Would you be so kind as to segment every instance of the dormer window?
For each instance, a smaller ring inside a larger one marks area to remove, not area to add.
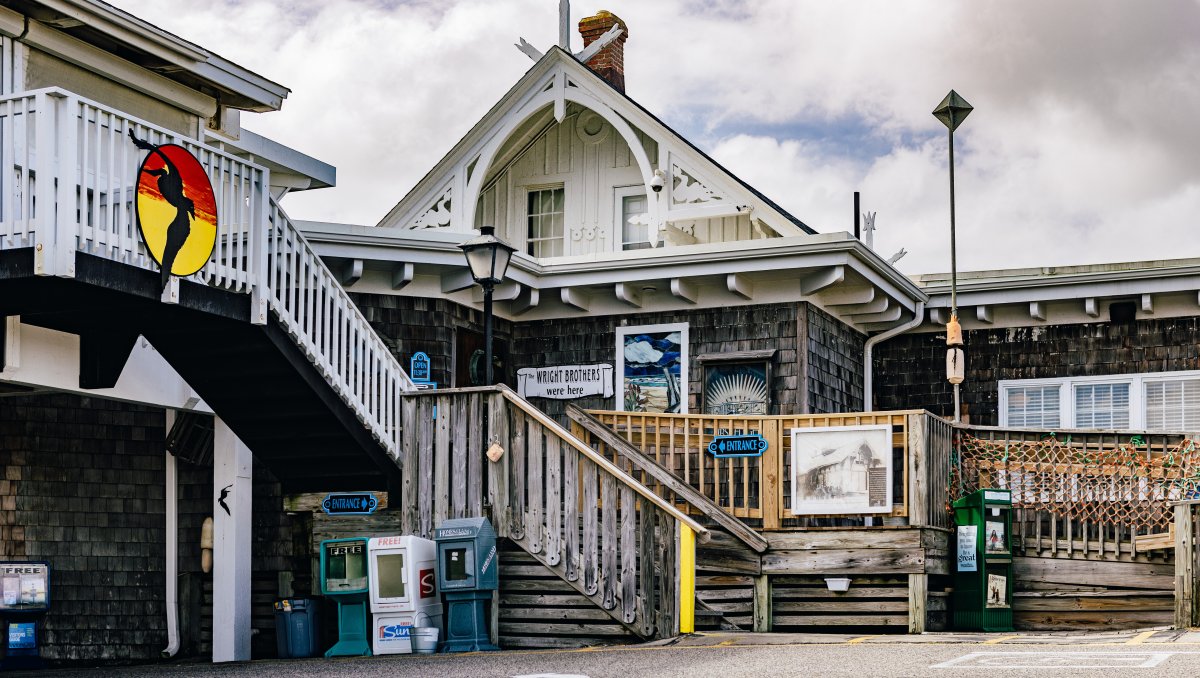
[[[644,249],[653,247],[650,237],[648,202],[644,187],[640,186],[617,188],[614,211],[618,219],[618,231],[621,235],[621,249],[626,250]]]
[[[527,218],[528,222],[527,241],[527,253],[536,258],[555,257],[563,254],[565,192],[562,185],[544,187],[530,188],[527,194]]]

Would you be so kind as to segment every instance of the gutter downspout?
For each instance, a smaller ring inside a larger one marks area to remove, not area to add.
[[[924,322],[925,302],[917,301],[914,309],[915,315],[913,320],[903,325],[893,328],[875,336],[868,338],[864,346],[864,412],[873,412],[873,349],[875,345],[915,328]]]
[[[170,450],[165,450],[165,558],[165,607],[167,627],[168,645],[160,654],[164,659],[174,657],[180,650],[178,590],[178,485],[177,460]],[[167,409],[166,414],[166,430],[170,431],[174,424],[175,411]]]

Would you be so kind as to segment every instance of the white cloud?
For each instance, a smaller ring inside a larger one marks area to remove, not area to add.
[[[735,172],[819,231],[851,228],[851,192],[862,190],[864,208],[879,212],[876,244],[884,257],[906,246],[902,270],[919,272],[948,269],[948,190],[944,128],[928,113],[952,87],[977,107],[956,136],[960,269],[1198,256],[1192,233],[1200,223],[1200,88],[1195,85],[1200,66],[1200,4],[1190,0],[1163,0],[1153,3],[1011,0],[830,3],[816,0],[608,0],[604,5],[630,24],[626,58],[628,92]],[[338,188],[288,196],[288,208],[296,217],[374,223],[500,98],[531,64],[511,46],[520,35],[543,47],[557,40],[557,2],[551,0],[339,1],[197,3],[184,0],[119,0],[119,6],[294,89],[282,112],[243,118],[248,127],[338,166]],[[848,129],[865,134],[870,154],[826,138]],[[598,7],[575,1],[575,21]]]

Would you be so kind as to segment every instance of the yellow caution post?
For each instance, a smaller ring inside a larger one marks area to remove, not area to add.
[[[680,602],[679,611],[679,626],[680,633],[694,633],[695,617],[695,533],[686,525],[679,523],[679,560],[680,564],[679,583]]]

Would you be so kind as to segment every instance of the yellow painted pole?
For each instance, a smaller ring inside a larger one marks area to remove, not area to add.
[[[693,633],[695,618],[695,533],[686,525],[680,523],[679,540],[680,562],[679,585],[680,598],[679,613],[679,626],[680,633]]]

